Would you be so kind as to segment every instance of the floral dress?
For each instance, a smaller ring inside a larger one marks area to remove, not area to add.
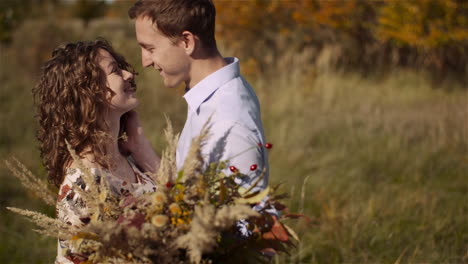
[[[70,225],[79,227],[87,224],[90,220],[87,207],[77,193],[72,191],[73,182],[81,188],[85,190],[86,186],[82,177],[83,174],[81,170],[77,168],[68,168],[64,180],[60,187],[57,203],[62,203],[62,207],[57,207],[57,218]],[[129,162],[135,174],[136,179],[136,183],[128,183],[102,170],[92,168],[91,171],[98,182],[100,179],[100,172],[104,173],[109,183],[109,186],[114,193],[126,196],[130,194],[137,196],[149,192],[153,192],[156,190],[156,186],[153,180],[148,176],[143,173],[130,161]],[[76,259],[71,259],[70,257],[66,257],[67,251],[73,252],[73,250],[69,245],[69,241],[59,239],[58,244],[58,251],[55,264],[70,264],[79,263],[84,260],[78,256]]]

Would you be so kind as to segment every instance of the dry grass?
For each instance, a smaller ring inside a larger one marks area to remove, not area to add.
[[[285,181],[292,189],[291,207],[317,218],[317,223],[302,227],[303,241],[297,256],[279,262],[324,263],[346,262],[351,263],[419,263],[423,262],[458,263],[466,261],[468,231],[464,224],[468,213],[467,201],[468,185],[465,179],[468,166],[466,158],[467,148],[467,91],[460,88],[448,93],[446,87],[433,88],[422,74],[413,74],[406,72],[396,72],[386,79],[371,80],[350,74],[325,73],[311,80],[306,74],[302,83],[285,89],[288,77],[270,82],[284,84],[275,87],[258,85],[261,101],[270,100],[263,108],[268,140],[276,143],[270,158],[273,181]]]
[[[334,73],[327,65],[327,60],[334,59],[331,47],[316,66],[305,64],[307,52],[302,54],[292,51],[281,60],[282,67],[275,67],[275,76],[248,76],[260,99],[267,140],[275,144],[270,156],[272,182],[285,182],[286,189],[292,196],[288,203],[292,211],[302,211],[313,219],[310,224],[302,223],[296,226],[303,241],[298,252],[289,257],[275,259],[276,263],[461,263],[468,261],[468,228],[466,224],[468,212],[467,153],[468,123],[468,99],[466,87],[448,83],[433,85],[423,73],[396,70],[382,78],[364,77],[350,73]],[[1,159],[14,155],[20,157],[33,172],[45,175],[40,166],[39,155],[34,148],[34,127],[29,96],[34,74],[24,73],[20,58],[21,45],[17,43],[13,50],[2,48],[1,60],[12,62],[11,67],[0,67],[1,91]],[[172,119],[176,133],[181,130],[186,112],[183,100],[176,92],[164,88],[154,72],[137,68],[141,73],[138,78],[139,96],[142,102],[139,111],[151,141],[159,151],[164,147],[164,111]],[[0,244],[0,263],[51,263],[55,250],[55,241],[42,239],[30,231],[31,227],[4,210],[1,213],[0,228],[2,240]],[[116,47],[135,65],[139,65],[138,47],[133,44],[131,27],[122,26],[108,32],[105,24],[98,24],[85,34],[77,30],[76,39],[99,35],[110,38]],[[0,205],[44,210],[53,216],[53,210],[36,202],[32,196],[21,191],[21,187],[2,166],[0,173],[2,184],[0,188]],[[26,28],[17,32],[28,47],[39,47],[40,38],[28,35],[32,28]]]

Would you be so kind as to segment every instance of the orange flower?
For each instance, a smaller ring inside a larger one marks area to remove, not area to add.
[[[167,202],[167,198],[165,194],[166,193],[160,192],[155,192],[153,195],[154,203],[157,205],[161,205]]]
[[[167,224],[168,220],[169,220],[167,216],[163,215],[156,215],[151,218],[151,222],[154,226],[159,227],[163,227]]]

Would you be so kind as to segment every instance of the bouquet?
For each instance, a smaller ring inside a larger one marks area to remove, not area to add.
[[[175,153],[178,137],[173,132],[169,121],[165,133],[169,146],[163,152],[159,171],[152,176],[157,185],[156,191],[138,196],[129,195],[123,196],[112,191],[104,177],[96,178],[89,169],[81,166],[86,190],[75,184],[71,188],[78,193],[90,212],[89,222],[81,227],[68,225],[57,219],[46,216],[40,213],[16,208],[7,208],[12,211],[27,217],[39,226],[38,233],[69,241],[74,251],[67,252],[67,258],[76,263],[236,263],[267,262],[278,252],[288,252],[295,244],[292,239],[299,240],[294,231],[282,222],[285,218],[299,216],[287,213],[287,208],[279,202],[287,194],[276,194],[279,184],[260,191],[252,191],[264,174],[249,188],[242,187],[236,183],[236,178],[243,177],[234,166],[229,168],[234,174],[224,175],[227,168],[226,162],[217,162],[204,167],[201,148],[209,130],[206,125],[199,136],[193,140],[189,153],[182,170],[177,172],[175,161]],[[5,163],[24,184],[41,196],[46,203],[60,207],[60,203],[56,203],[56,195],[49,191],[46,184],[33,175],[24,165],[15,159]],[[80,161],[73,150],[69,150],[75,160]],[[277,214],[268,213],[272,208]]]

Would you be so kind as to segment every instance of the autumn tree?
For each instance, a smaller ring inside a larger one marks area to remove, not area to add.
[[[263,73],[263,65],[274,63],[283,53],[291,50],[300,51],[308,47],[314,47],[317,55],[325,48],[332,46],[338,48],[333,50],[337,58],[334,62],[336,67],[344,67],[371,72],[401,65],[413,67],[452,71],[460,75],[466,74],[466,64],[465,60],[468,40],[467,8],[468,2],[460,0],[423,0],[403,1],[383,0],[379,1],[349,0],[324,1],[320,0],[253,0],[243,1],[215,0],[217,11],[217,37],[237,54],[241,54],[255,71]],[[312,60],[317,58],[312,56]]]
[[[77,0],[73,7],[74,13],[74,15],[83,21],[85,27],[87,27],[90,21],[97,18],[104,16],[107,8],[106,2],[103,0]]]

